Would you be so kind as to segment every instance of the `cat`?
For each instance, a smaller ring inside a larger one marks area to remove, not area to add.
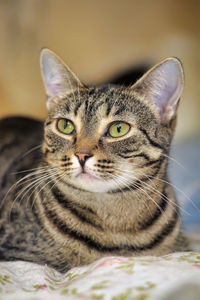
[[[2,119],[0,125],[0,260],[23,260],[48,265],[62,272],[74,267],[90,263],[103,256],[116,255],[153,255],[157,256],[184,249],[186,245],[181,233],[181,224],[178,206],[173,190],[168,180],[166,172],[169,150],[175,127],[178,104],[183,89],[184,77],[181,62],[176,58],[167,58],[149,70],[135,83],[127,87],[122,85],[85,86],[60,58],[48,49],[43,49],[41,55],[41,70],[47,97],[48,116],[44,124],[39,121],[23,117],[14,117]]]

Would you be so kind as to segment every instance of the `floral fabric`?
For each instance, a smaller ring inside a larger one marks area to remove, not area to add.
[[[196,252],[186,252],[184,253],[175,253],[160,257],[109,257],[103,258],[90,265],[76,268],[74,268],[65,274],[61,274],[48,267],[21,261],[15,262],[0,262],[0,300],[40,300],[45,299],[60,300],[64,299],[73,300],[85,299],[90,300],[102,300],[106,299],[119,300],[124,300],[128,299],[135,300],[200,300],[200,253]]]

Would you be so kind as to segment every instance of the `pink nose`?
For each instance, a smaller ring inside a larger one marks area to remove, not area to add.
[[[83,160],[84,161],[91,156],[89,153],[76,153],[75,155],[77,156],[79,160]]]
[[[87,153],[78,152],[74,154],[77,156],[82,167],[84,166],[85,162],[88,158],[92,156],[92,155],[93,154]]]

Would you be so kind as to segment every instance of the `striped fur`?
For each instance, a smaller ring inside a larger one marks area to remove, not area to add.
[[[118,86],[86,87],[79,83],[78,87],[56,99],[54,106],[49,102],[49,113],[44,125],[37,121],[24,118],[9,118],[0,121],[0,260],[26,260],[49,265],[61,271],[65,271],[72,267],[89,263],[103,256],[112,255],[161,255],[179,249],[184,249],[183,242],[178,249],[178,241],[181,239],[179,210],[173,191],[166,174],[170,145],[174,129],[175,115],[167,122],[162,122],[153,105],[149,105],[139,92],[145,88],[138,85],[128,88]],[[111,122],[121,120],[131,124],[131,132],[121,138],[112,139],[104,133]],[[56,123],[59,118],[71,119],[75,125],[76,132],[68,137],[57,130]],[[76,151],[90,153],[90,158],[85,162],[84,173],[76,155]],[[70,80],[73,87],[73,80],[72,76]]]

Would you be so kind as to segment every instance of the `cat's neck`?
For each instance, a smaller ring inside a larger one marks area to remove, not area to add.
[[[149,184],[145,183],[139,188],[135,189],[131,188],[121,192],[95,193],[77,189],[70,185],[66,185],[58,184],[58,188],[62,193],[66,199],[70,199],[75,206],[79,205],[88,209],[88,208],[93,210],[104,224],[111,229],[116,231],[124,229],[133,229],[137,230],[139,226],[143,223],[145,219],[151,219],[153,215],[158,215],[166,205],[168,199],[166,196],[166,190],[172,195],[168,205],[176,206],[175,198],[166,177],[167,176],[159,175],[155,178],[150,180]]]

